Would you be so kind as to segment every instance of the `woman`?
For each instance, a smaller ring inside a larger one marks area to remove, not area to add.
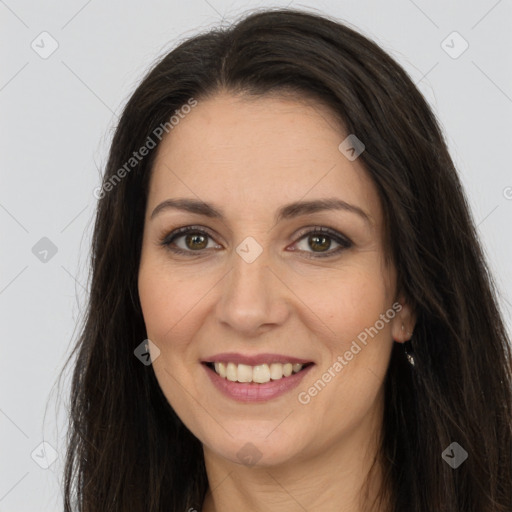
[[[228,512],[233,510],[416,511],[511,511],[512,496],[512,364],[510,346],[464,192],[433,113],[404,71],[375,44],[336,20],[292,10],[270,10],[249,15],[229,29],[215,30],[188,40],[164,57],[144,79],[126,106],[114,137],[103,183],[95,193],[99,200],[93,243],[91,296],[84,328],[76,348],[65,492],[65,511],[179,511]]]

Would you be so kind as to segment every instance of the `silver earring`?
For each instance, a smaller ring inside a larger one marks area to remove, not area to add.
[[[410,365],[413,366],[415,365],[414,354],[411,341],[412,339],[412,333],[407,332],[408,335],[410,335],[410,339],[404,342],[403,345],[404,349],[404,353]],[[402,322],[402,330],[404,330],[404,325]]]

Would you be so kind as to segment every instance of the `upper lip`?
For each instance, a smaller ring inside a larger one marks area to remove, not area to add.
[[[313,361],[300,358],[279,354],[264,353],[252,355],[245,355],[238,353],[220,353],[209,357],[202,360],[202,362],[207,363],[221,362],[228,363],[243,364],[253,366],[264,364],[279,363],[285,364],[286,363],[292,363],[305,364],[310,363]]]

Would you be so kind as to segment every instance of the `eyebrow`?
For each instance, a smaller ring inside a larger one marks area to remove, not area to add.
[[[358,206],[346,202],[337,198],[324,198],[316,200],[294,202],[283,206],[277,211],[274,220],[275,223],[303,215],[310,214],[322,211],[340,210],[349,212],[358,215],[367,223],[371,226],[373,225],[372,217]],[[216,219],[224,220],[225,215],[221,209],[209,203],[198,200],[186,198],[179,198],[177,199],[167,199],[156,206],[151,214],[150,219],[152,219],[160,213],[169,209],[175,209],[197,214]]]

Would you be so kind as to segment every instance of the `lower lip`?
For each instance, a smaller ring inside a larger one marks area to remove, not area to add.
[[[218,390],[226,396],[240,402],[262,402],[270,400],[282,395],[298,386],[298,385],[304,377],[314,365],[312,363],[301,371],[281,379],[261,384],[253,383],[242,383],[229,381],[228,379],[221,377],[214,370],[207,366],[203,365],[209,377]]]

